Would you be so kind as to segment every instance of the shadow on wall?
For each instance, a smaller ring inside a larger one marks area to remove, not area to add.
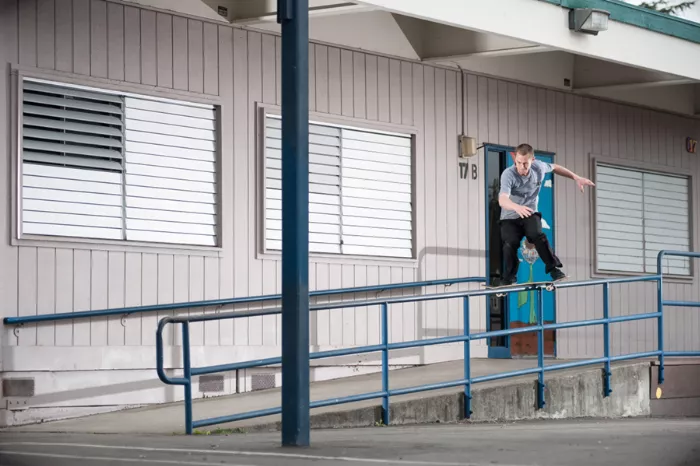
[[[418,263],[416,281],[452,278],[465,278],[457,276],[451,277],[444,276],[424,277],[424,266],[425,258],[430,255],[439,256],[469,257],[471,259],[485,258],[485,250],[464,249],[445,247],[427,247],[420,251],[417,259]],[[454,329],[433,327],[427,328],[423,325],[426,302],[416,302],[416,338],[420,340],[426,337],[437,337],[450,336],[456,333]],[[381,352],[376,352],[346,357],[330,358],[317,361],[320,366],[324,365],[373,364],[381,364]],[[380,299],[380,293],[357,293],[327,297],[311,297],[310,304],[323,304],[346,301],[350,299],[361,300]],[[424,347],[416,347],[400,350],[391,350],[391,359],[410,357],[417,358],[417,363],[421,365],[425,364]],[[317,312],[312,312],[310,316],[310,340],[313,351],[318,350],[318,341]],[[443,291],[449,292],[449,286],[441,286],[442,290],[437,290],[426,294],[438,293]],[[478,284],[465,284],[473,288]],[[404,290],[412,290],[408,288]]]
[[[427,256],[444,256],[467,257],[474,260],[482,259],[486,260],[485,250],[477,249],[465,249],[449,247],[426,247],[418,254],[418,265],[416,281],[451,278],[465,278],[463,277],[450,277],[444,276],[424,277],[424,261]],[[425,308],[426,302],[417,302],[416,323],[416,334],[418,340],[428,337],[434,338],[441,337],[450,336],[450,329],[434,328],[423,327]],[[420,363],[425,364],[425,358],[422,350],[420,353]],[[466,286],[473,287],[479,285],[471,284],[466,284]]]
[[[72,402],[111,395],[120,395],[131,392],[138,392],[146,390],[160,390],[165,389],[164,403],[176,402],[176,390],[182,391],[181,386],[164,385],[156,376],[153,378],[113,384],[92,386],[84,388],[67,390],[37,395],[27,398],[28,403],[25,407],[35,408],[48,407],[58,407],[57,404],[72,401]],[[70,407],[93,406],[93,403],[86,404],[76,403],[72,403]],[[106,407],[110,403],[103,403]]]
[[[176,398],[176,390],[181,390],[180,386],[164,385],[153,373],[154,377],[144,380],[90,387],[38,395],[31,398],[31,406],[36,407],[55,404],[65,402],[153,389],[166,389],[165,402],[174,402]],[[465,257],[472,259],[484,258],[484,251],[470,249],[430,247],[422,250],[419,255],[416,281],[422,281],[428,279],[458,278],[454,277],[438,276],[424,279],[424,261],[427,256],[434,255]],[[322,367],[326,365],[348,365],[381,363],[381,353],[376,352],[362,355],[356,355],[313,361],[312,367]],[[449,336],[451,329],[445,328],[427,328],[423,326],[424,308],[426,302],[417,302],[416,307],[416,335],[419,340],[428,337],[436,337]],[[392,359],[401,358],[417,358],[420,365],[425,364],[425,357],[421,347],[391,351]],[[246,309],[252,307],[259,308],[280,307],[280,300],[271,300],[264,303],[232,305],[219,307],[216,311]],[[317,303],[321,300],[325,303],[346,300],[351,295],[339,295],[337,296],[312,298],[312,302]],[[172,346],[171,360],[175,363],[181,359],[181,353],[178,346]],[[376,294],[358,293],[368,299],[377,298]],[[188,313],[190,309],[184,309],[180,312],[172,312],[176,315]],[[174,328],[170,335],[175,341]],[[311,315],[315,317],[316,311]],[[472,288],[475,284],[469,284]]]

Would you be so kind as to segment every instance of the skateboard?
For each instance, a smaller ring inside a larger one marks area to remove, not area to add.
[[[510,285],[493,286],[487,285],[482,283],[481,286],[487,289],[502,289],[515,288],[524,286],[528,286],[545,285],[542,287],[548,291],[552,291],[556,288],[556,284],[570,277],[566,276],[562,278],[557,280],[551,280],[534,282],[520,283],[514,283]],[[501,297],[506,296],[508,293],[497,293],[496,296]]]

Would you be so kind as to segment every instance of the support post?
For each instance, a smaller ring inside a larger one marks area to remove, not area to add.
[[[664,251],[660,251],[657,256],[657,272],[658,276],[657,287],[657,311],[659,312],[657,328],[658,333],[659,357],[658,382],[659,386],[663,384],[665,379],[664,368],[665,363],[664,352],[664,318],[663,311],[664,307],[663,292],[663,276],[662,259],[664,255]]]
[[[384,393],[382,400],[382,421],[384,425],[389,425],[390,421],[389,388],[389,369],[388,365],[389,355],[389,351],[388,347],[389,343],[388,320],[388,303],[383,303],[381,306],[382,343],[383,347],[382,354],[382,389]]]
[[[538,329],[538,366],[539,370],[538,375],[538,393],[537,400],[539,409],[543,409],[545,405],[545,395],[544,372],[544,331],[543,327],[544,323],[543,306],[543,295],[542,288],[538,286],[536,294],[537,321]]]
[[[309,341],[308,236],[308,16],[308,0],[278,0],[278,21],[281,25],[282,39],[282,197],[282,430],[282,446],[310,446]]]
[[[610,380],[611,375],[610,352],[610,324],[608,320],[604,325],[604,355],[606,359],[604,371],[605,371],[604,386],[604,397],[609,397],[612,391]],[[609,320],[609,304],[610,300],[609,295],[609,283],[604,283],[603,288],[603,296],[604,304],[603,309],[604,319]]]
[[[465,418],[469,419],[472,413],[471,406],[472,397],[471,392],[470,360],[470,341],[467,337],[464,342],[464,378],[467,382],[465,386],[465,403],[464,407],[465,411]],[[469,296],[465,296],[463,299],[463,306],[464,336],[468,337],[470,333],[470,309]]]
[[[184,387],[184,394],[185,398],[184,402],[185,406],[185,427],[187,435],[192,435],[193,431],[192,398],[192,385],[191,368],[190,345],[189,322],[183,322],[182,325],[183,368],[183,377],[188,381]]]

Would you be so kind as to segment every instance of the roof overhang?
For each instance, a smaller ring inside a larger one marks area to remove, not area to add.
[[[639,68],[666,73],[693,80],[700,80],[700,29],[700,25],[611,0],[471,0],[354,0],[358,3],[371,6],[402,15],[464,29],[500,36],[574,54]],[[611,12],[608,30],[594,36],[569,30],[569,10],[574,7],[604,9]]]
[[[316,44],[340,47],[457,69],[482,75],[686,115],[700,114],[700,42],[700,24],[691,22],[615,0],[309,0],[309,38]],[[122,0],[158,10],[171,11],[252,30],[280,34],[280,26],[277,22],[277,0]],[[573,8],[592,8],[609,12],[608,29],[592,35],[570,30],[569,15]]]

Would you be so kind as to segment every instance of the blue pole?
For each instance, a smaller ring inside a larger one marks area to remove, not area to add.
[[[186,434],[191,435],[193,432],[192,405],[192,391],[191,368],[190,348],[189,327],[189,322],[183,322],[182,327],[183,364],[183,377],[188,382],[184,385],[185,397],[185,422]]]
[[[543,327],[544,322],[543,311],[543,303],[542,288],[537,287],[536,296],[538,331],[538,366],[539,370],[538,379],[538,405],[539,409],[544,408],[545,404],[544,365],[544,331]]]
[[[603,298],[604,302],[603,311],[606,322],[604,325],[604,355],[606,360],[605,365],[604,392],[604,396],[607,397],[612,393],[610,381],[611,374],[610,359],[610,343],[609,326],[610,328],[609,319],[609,284],[605,283],[603,286]]]
[[[471,406],[472,397],[471,394],[470,358],[470,340],[466,339],[464,342],[464,378],[467,382],[465,386],[465,418],[469,419],[472,413]],[[469,297],[467,296],[463,298],[463,311],[464,331],[464,335],[468,337],[470,332],[470,320]]]
[[[278,0],[278,21],[281,25],[282,40],[282,266],[282,446],[310,446],[309,344],[308,233],[308,69],[308,0]]]
[[[664,345],[663,336],[664,332],[663,327],[664,322],[663,321],[663,278],[662,259],[665,251],[660,251],[657,256],[657,273],[658,277],[657,286],[657,309],[659,313],[657,328],[658,332],[659,358],[658,385],[664,384]]]
[[[389,425],[390,420],[389,401],[389,379],[388,356],[389,352],[388,347],[389,343],[388,330],[388,304],[384,302],[381,306],[382,344],[383,346],[382,355],[382,389],[384,393],[382,404],[383,408],[382,419],[384,425]]]

